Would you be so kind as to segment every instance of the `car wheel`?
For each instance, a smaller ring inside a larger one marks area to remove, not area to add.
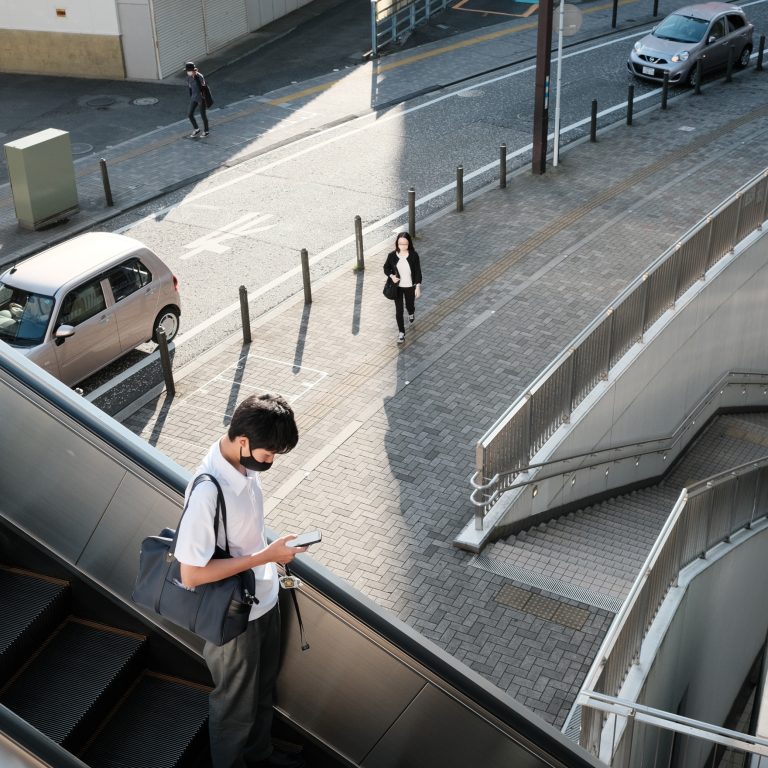
[[[697,82],[697,67],[695,64],[689,71],[686,80],[690,87],[695,87]]]
[[[742,69],[747,67],[749,65],[752,49],[750,45],[745,46],[740,55],[737,64],[738,67]]]
[[[161,326],[165,330],[166,339],[169,343],[178,334],[180,313],[177,307],[171,306],[167,306],[158,314],[154,322],[152,340],[158,343],[157,328]]]

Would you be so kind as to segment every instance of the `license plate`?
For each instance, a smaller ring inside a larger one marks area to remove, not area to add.
[[[642,69],[642,73],[646,75],[652,76],[655,75],[655,69],[652,67],[643,66]]]

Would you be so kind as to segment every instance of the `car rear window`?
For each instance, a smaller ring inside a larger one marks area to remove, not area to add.
[[[131,259],[110,271],[107,275],[115,302],[120,301],[149,283],[152,278],[150,271],[139,259]]]

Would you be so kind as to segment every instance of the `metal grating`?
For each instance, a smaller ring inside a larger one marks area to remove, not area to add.
[[[568,716],[562,732],[567,738],[574,742],[579,743],[581,727],[581,704],[575,704]]]
[[[196,765],[205,735],[208,711],[208,688],[149,673],[143,676],[86,750],[80,757],[92,768],[122,768],[126,766],[151,766],[155,768],[175,768],[189,761]]]
[[[541,589],[547,592],[611,612],[616,614],[623,603],[623,599],[601,593],[548,577],[542,574],[522,568],[518,566],[491,558],[486,555],[477,554],[470,561],[470,565],[485,571],[499,575],[514,581]]]

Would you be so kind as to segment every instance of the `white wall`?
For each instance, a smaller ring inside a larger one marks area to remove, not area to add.
[[[31,30],[45,32],[56,32],[86,34],[117,35],[119,31],[117,12],[114,0],[35,0],[28,2],[21,0],[0,0],[0,28],[19,30]],[[65,9],[66,17],[58,17],[55,9]]]

